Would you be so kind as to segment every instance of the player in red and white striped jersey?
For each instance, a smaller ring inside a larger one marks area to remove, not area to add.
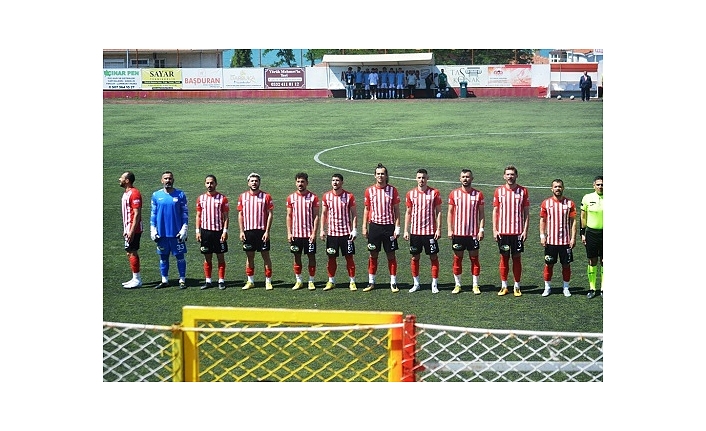
[[[260,189],[261,179],[260,175],[254,172],[247,176],[248,190],[240,195],[238,199],[238,210],[239,236],[246,254],[246,271],[247,281],[241,290],[247,290],[254,287],[254,257],[256,252],[260,252],[264,262],[265,280],[266,291],[274,289],[271,283],[272,271],[272,264],[270,254],[270,230],[272,225],[274,204],[270,194]]]
[[[218,270],[218,286],[220,290],[226,289],[225,280],[226,263],[224,254],[228,251],[227,243],[229,219],[229,201],[227,197],[216,190],[217,180],[214,175],[206,175],[205,180],[206,192],[198,197],[196,205],[195,235],[196,241],[200,243],[200,250],[204,257],[204,266],[205,283],[200,289],[206,289],[212,287],[212,259],[214,252],[217,256]]]
[[[295,174],[295,183],[297,190],[286,198],[286,223],[290,250],[294,257],[293,268],[296,280],[292,289],[297,290],[303,287],[302,272],[302,253],[306,254],[308,259],[308,271],[309,275],[308,290],[315,290],[316,256],[316,235],[319,219],[319,201],[317,196],[307,189],[308,185],[308,174],[302,172]]]
[[[124,247],[132,273],[132,279],[123,283],[123,287],[128,289],[140,287],[142,283],[140,272],[140,259],[138,251],[140,247],[140,241],[143,228],[141,215],[142,211],[142,199],[140,191],[134,187],[135,176],[133,172],[125,171],[119,179],[119,184],[124,190],[121,202],[121,209],[123,225],[123,233]]]
[[[388,183],[389,176],[387,168],[379,162],[375,170],[375,184],[369,187],[365,191],[364,210],[362,230],[363,236],[367,238],[367,247],[370,253],[368,264],[368,271],[369,285],[362,291],[366,292],[374,289],[379,254],[381,247],[386,253],[390,278],[390,286],[393,293],[398,292],[396,276],[397,265],[395,252],[398,248],[397,239],[400,233],[400,198],[396,188]]]
[[[430,257],[432,282],[431,287],[432,293],[439,293],[438,284],[439,264],[438,255],[439,249],[438,240],[441,235],[441,209],[442,201],[439,190],[428,186],[428,173],[426,169],[419,169],[416,173],[417,187],[408,191],[405,197],[406,210],[403,237],[410,242],[409,248],[411,256],[410,266],[413,279],[413,287],[409,290],[410,294],[420,289],[419,275],[420,271],[420,257],[422,250]]]
[[[335,276],[337,269],[337,258],[339,254],[343,255],[346,261],[346,268],[350,279],[348,288],[352,291],[358,290],[355,282],[356,268],[354,257],[355,253],[355,246],[354,241],[356,237],[357,214],[356,203],[354,195],[343,188],[343,174],[336,173],[332,175],[331,182],[332,189],[324,193],[321,200],[321,209],[320,235],[321,239],[326,241],[326,253],[328,257],[327,269],[328,281],[324,290],[329,290],[335,287]]]
[[[505,184],[495,190],[493,200],[493,235],[498,245],[500,255],[499,270],[501,281],[501,288],[497,295],[502,296],[508,293],[507,283],[509,272],[509,262],[512,257],[512,267],[514,279],[514,296],[518,297],[522,295],[520,285],[522,271],[521,254],[524,250],[524,242],[527,238],[529,223],[529,194],[527,189],[517,184],[518,172],[516,166],[510,165],[504,169],[504,176]]]
[[[479,277],[481,268],[479,257],[480,241],[484,239],[485,212],[484,193],[472,187],[473,175],[472,171],[468,169],[462,169],[460,175],[461,187],[450,192],[448,200],[448,210],[447,217],[448,235],[451,240],[454,255],[452,268],[455,282],[453,293],[460,293],[462,289],[461,277],[463,264],[464,251],[467,250],[471,264],[471,270],[473,281],[472,288],[473,294],[480,294]]]
[[[554,179],[551,188],[553,196],[542,201],[540,208],[540,218],[539,227],[541,244],[544,248],[545,267],[543,273],[545,288],[542,296],[548,296],[551,292],[550,282],[552,278],[554,265],[558,260],[562,267],[563,291],[565,297],[571,296],[569,283],[571,276],[571,268],[570,264],[573,260],[573,249],[576,244],[576,216],[577,212],[575,202],[563,196],[564,184],[561,179]]]

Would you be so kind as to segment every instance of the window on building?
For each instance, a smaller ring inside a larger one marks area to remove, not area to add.
[[[149,60],[145,58],[146,59],[131,59],[130,62],[130,66],[134,68],[144,68],[149,67]]]
[[[104,69],[120,69],[125,68],[125,60],[123,59],[104,59]]]

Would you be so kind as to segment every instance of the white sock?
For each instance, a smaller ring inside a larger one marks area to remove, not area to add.
[[[454,273],[454,280],[456,285],[461,285],[461,276],[459,275],[455,275]]]
[[[350,283],[355,283],[355,277],[349,277],[350,279]]]
[[[476,275],[471,276],[473,277],[473,285],[479,285],[479,277],[480,276]]]
[[[414,285],[418,285],[420,284],[419,281],[419,277],[414,275],[413,280]]]
[[[433,278],[431,283],[432,287],[438,287],[438,278]]]
[[[375,275],[371,274],[369,274],[369,284],[375,284]]]
[[[564,289],[568,289],[570,288],[569,283],[568,281],[564,281],[563,283],[563,287]]]
[[[397,283],[396,279],[396,275],[391,275],[390,280],[390,284],[395,284]]]
[[[271,277],[266,277],[265,280],[266,283],[271,283]]]
[[[297,282],[301,282],[303,281],[302,278],[301,274],[295,274],[296,280]]]
[[[550,282],[548,281],[543,282],[545,283],[545,289],[550,289]]]
[[[508,287],[507,282],[506,280],[501,280],[501,286],[502,288],[506,288]]]
[[[315,277],[313,276],[309,276],[309,282],[313,282],[315,281]]]
[[[336,284],[335,283],[335,277],[329,277],[329,282]]]
[[[140,272],[136,272],[138,273],[133,273],[133,279],[140,281],[141,281],[141,277]]]
[[[254,276],[248,276],[248,282],[253,283],[254,283]]]
[[[515,281],[514,283],[514,287],[515,289],[519,289],[520,287],[520,286],[519,282]]]
[[[212,282],[212,279],[209,277],[205,279],[205,282],[210,283]]]

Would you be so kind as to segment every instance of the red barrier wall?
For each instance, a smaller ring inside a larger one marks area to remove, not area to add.
[[[321,98],[346,97],[343,90],[332,91],[324,89],[310,90],[295,89],[291,90],[259,90],[252,89],[248,90],[103,90],[103,99],[121,98],[146,99],[225,99],[248,98]],[[498,98],[506,97],[521,98],[529,98],[544,97],[547,91],[546,87],[514,87],[490,88],[468,87],[468,93],[473,92],[477,97]],[[415,90],[420,98],[426,97],[426,89]],[[454,97],[460,96],[460,87],[454,87],[450,90],[456,93]]]
[[[259,90],[252,89],[248,90],[124,90],[103,90],[103,99],[116,98],[174,99],[219,99],[242,98],[324,98],[333,97],[331,91],[325,89],[311,90]]]

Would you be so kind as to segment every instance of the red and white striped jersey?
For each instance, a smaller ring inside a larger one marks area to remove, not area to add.
[[[546,224],[547,244],[552,245],[570,245],[571,235],[569,220],[575,219],[577,212],[575,203],[571,200],[565,197],[558,201],[555,196],[543,200],[540,207],[540,217],[546,219]]]
[[[123,233],[128,234],[132,227],[133,218],[135,217],[135,209],[142,209],[142,199],[141,194],[138,189],[134,187],[124,192],[121,201],[121,209],[123,225],[124,229]],[[136,227],[134,233],[141,233],[143,230],[142,220],[140,218]]]
[[[499,224],[494,227],[500,235],[520,235],[523,231],[525,219],[523,209],[530,206],[528,190],[524,187],[519,185],[513,190],[504,185],[497,188],[494,193],[493,203],[493,207],[497,209],[498,218],[492,222]]]
[[[352,221],[350,216],[351,212],[351,208],[355,208],[356,204],[354,195],[344,189],[340,196],[336,195],[332,190],[324,193],[321,204],[323,209],[327,210],[327,226],[328,230],[327,234],[330,236],[345,236],[350,234]]]
[[[294,192],[287,197],[286,203],[286,207],[291,210],[291,222],[292,236],[296,238],[309,238],[314,232],[314,219],[317,217],[319,209],[319,201],[317,196],[312,192],[307,190],[303,195],[298,192]]]
[[[257,229],[265,230],[269,211],[274,209],[274,203],[270,194],[261,190],[254,194],[249,190],[240,195],[238,199],[238,211],[243,215],[243,231]]]
[[[379,188],[375,185],[368,187],[365,192],[364,206],[369,208],[369,220],[364,221],[364,223],[370,222],[383,225],[390,224],[395,224],[394,205],[400,204],[400,198],[396,187],[388,184],[383,188]]]
[[[409,233],[415,235],[434,235],[437,227],[436,222],[435,209],[440,211],[442,203],[439,191],[435,188],[429,187],[423,192],[416,187],[407,192],[405,200],[406,207],[410,210],[410,222]]]
[[[212,196],[207,193],[204,193],[198,197],[196,205],[196,210],[200,217],[200,224],[197,228],[216,231],[222,230],[226,215],[229,211],[229,202],[226,196],[218,193]]]
[[[463,187],[459,187],[451,192],[448,199],[448,204],[453,212],[452,217],[452,234],[456,236],[477,236],[480,222],[480,207],[485,205],[483,192],[473,188],[468,192],[463,189]]]

